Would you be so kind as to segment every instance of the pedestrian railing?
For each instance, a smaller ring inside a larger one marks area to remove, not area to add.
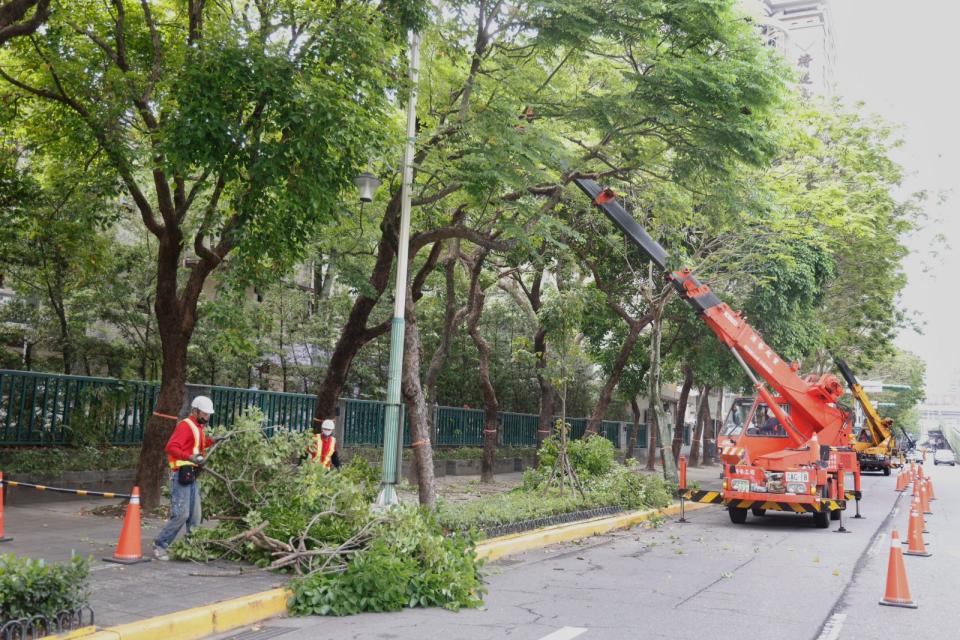
[[[0,370],[0,445],[99,444],[105,442],[116,444],[139,444],[156,403],[160,385],[150,382],[5,370]],[[312,395],[215,386],[187,385],[183,414],[189,409],[189,398],[202,394],[211,397],[215,410],[210,423],[214,426],[231,426],[238,417],[255,407],[262,411],[267,426],[279,425],[298,431],[311,430],[317,398]],[[340,400],[338,420],[345,446],[380,446],[383,442],[386,402],[345,398]],[[482,409],[435,406],[430,409],[433,443],[438,446],[483,446],[486,415]],[[511,412],[498,412],[498,445],[524,447],[536,445],[539,415]],[[620,449],[624,423],[603,420],[599,433]],[[572,438],[581,438],[586,430],[588,418],[567,418]],[[411,445],[408,413],[404,406],[403,421],[404,426],[403,445]],[[639,447],[646,447],[646,427],[642,426],[642,436],[637,438]]]

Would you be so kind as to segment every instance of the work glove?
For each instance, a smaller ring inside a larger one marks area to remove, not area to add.
[[[211,439],[214,444],[221,442],[227,438],[227,436],[225,435],[219,435],[215,436],[212,436]]]
[[[196,454],[189,457],[189,461],[197,465],[201,465],[205,462],[205,458],[200,454]]]

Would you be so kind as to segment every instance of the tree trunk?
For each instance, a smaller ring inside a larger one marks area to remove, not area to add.
[[[647,449],[646,470],[654,470],[656,465],[657,452],[657,433],[653,426],[650,416],[651,411],[648,408],[647,415]]]
[[[692,439],[689,460],[690,466],[700,466],[701,462],[701,440],[704,435],[706,425],[710,418],[709,409],[709,399],[710,385],[705,384],[701,386],[698,405],[696,425]]]
[[[429,363],[424,379],[428,406],[432,407],[437,404],[437,380],[448,355],[452,337],[462,321],[467,312],[467,307],[457,310],[456,295],[456,268],[458,261],[460,244],[458,239],[452,239],[449,244],[449,253],[444,263],[444,271],[446,288],[444,324],[440,334],[440,341]],[[431,413],[431,432],[434,427]]]
[[[632,321],[629,325],[629,332],[623,343],[606,382],[599,395],[598,401],[591,415],[586,429],[585,436],[598,434],[603,419],[623,370],[630,358],[642,330],[646,325],[646,321]]]
[[[145,429],[137,472],[136,483],[141,493],[141,502],[145,509],[153,509],[159,505],[165,474],[165,446],[176,424],[176,419],[182,406],[186,375],[187,351],[196,321],[196,311],[204,280],[216,264],[204,260],[195,266],[182,293],[178,293],[178,273],[183,235],[178,227],[167,228],[158,246],[156,292],[154,309],[158,324],[163,362],[161,366],[161,384],[157,403]]]
[[[635,395],[630,397],[630,402],[632,413],[632,421],[628,441],[628,446],[625,458],[628,459],[635,457],[638,438],[639,426],[641,419],[641,411]]]
[[[655,308],[651,334],[650,355],[649,399],[652,428],[658,431],[659,450],[663,467],[664,476],[669,484],[674,485],[678,484],[678,478],[675,458],[671,455],[667,455],[664,449],[664,443],[670,441],[669,425],[664,413],[660,396],[661,384],[661,376],[660,345],[662,334],[662,322],[663,302]]]
[[[337,404],[354,358],[361,348],[370,341],[389,330],[389,321],[368,330],[367,324],[371,314],[389,283],[395,255],[395,233],[400,210],[400,190],[397,190],[387,207],[381,227],[381,237],[378,244],[376,260],[369,281],[372,292],[368,295],[362,293],[357,296],[335,346],[326,371],[317,389],[317,401],[314,414],[317,419],[332,418],[335,414]],[[320,423],[315,421],[314,428],[315,432]]]
[[[436,498],[432,447],[428,417],[428,409],[420,378],[420,362],[421,340],[417,322],[415,305],[409,285],[407,294],[402,381],[402,392],[405,399],[410,420],[410,428],[413,445],[414,458],[417,470],[419,503],[430,509],[435,508]]]
[[[537,355],[535,367],[538,384],[540,392],[539,415],[536,439],[537,458],[536,463],[539,467],[539,451],[545,439],[551,435],[553,429],[556,393],[553,387],[543,373],[547,365],[546,340],[547,330],[541,326],[537,330],[534,337],[534,350]]]
[[[484,449],[481,464],[481,482],[490,482],[494,481],[495,456],[498,438],[498,412],[499,408],[495,390],[490,378],[491,347],[479,330],[479,321],[482,315],[486,297],[479,281],[488,250],[480,249],[471,258],[463,258],[470,270],[471,280],[468,305],[467,330],[477,349],[478,357],[478,373],[484,404]]]
[[[498,438],[498,414],[499,406],[495,391],[490,378],[491,348],[480,332],[477,325],[482,312],[485,296],[482,291],[478,291],[475,296],[474,301],[475,306],[469,327],[469,332],[478,352],[478,374],[483,396],[485,421],[484,426],[484,448],[481,466],[481,482],[490,482],[494,481],[495,456]]]
[[[683,443],[683,439],[686,410],[690,391],[693,381],[693,373],[692,368],[686,364],[683,367],[684,378],[678,402],[672,444],[672,452],[674,460],[678,460]]]
[[[190,338],[185,338],[178,344],[173,344],[168,340],[162,340],[163,362],[161,372],[161,385],[154,412],[150,417],[144,433],[135,484],[140,488],[141,502],[145,509],[154,509],[160,504],[161,490],[165,480],[166,460],[164,448],[178,421],[164,416],[178,416],[184,400],[187,346]]]

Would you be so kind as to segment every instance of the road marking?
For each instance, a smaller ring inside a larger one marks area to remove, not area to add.
[[[868,554],[871,556],[875,556],[879,551],[887,535],[880,533],[876,537],[873,543],[868,550]]]
[[[838,640],[844,621],[847,616],[845,613],[838,613],[832,615],[825,625],[817,640]]]
[[[587,631],[587,628],[568,627],[564,627],[548,635],[541,638],[540,640],[571,640],[579,636]]]

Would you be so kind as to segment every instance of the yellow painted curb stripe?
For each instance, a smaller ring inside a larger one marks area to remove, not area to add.
[[[500,537],[481,542],[477,546],[477,557],[493,561],[498,558],[549,545],[584,538],[618,529],[628,528],[644,522],[656,514],[665,515],[674,515],[680,512],[679,503],[662,510],[637,511],[615,516],[598,518],[581,522],[560,525],[523,533]],[[686,512],[709,506],[702,503],[686,504]]]
[[[96,626],[87,626],[59,634],[46,636],[40,640],[72,640],[78,638],[86,638],[96,631]]]
[[[108,628],[82,637],[85,640],[196,640],[217,633],[228,631],[287,613],[287,602],[292,593],[288,589],[278,588],[267,591],[126,624]]]

